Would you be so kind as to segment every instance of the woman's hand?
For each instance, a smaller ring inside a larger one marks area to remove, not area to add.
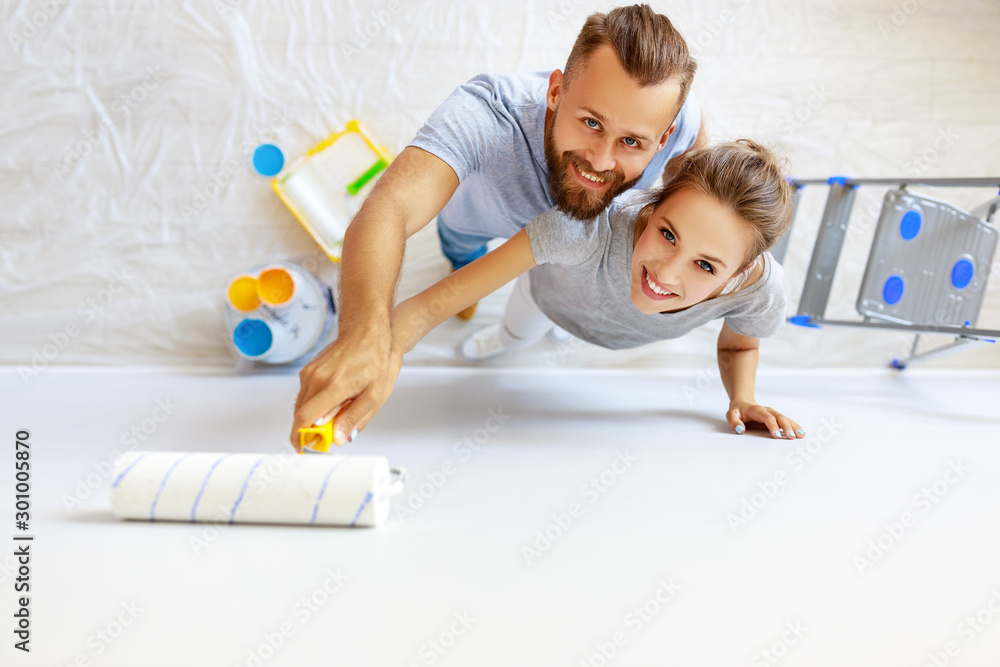
[[[738,434],[742,434],[748,427],[753,425],[762,426],[775,438],[790,439],[804,438],[806,434],[799,424],[785,415],[770,407],[743,401],[735,401],[730,403],[730,408],[726,415],[727,420],[731,428]]]

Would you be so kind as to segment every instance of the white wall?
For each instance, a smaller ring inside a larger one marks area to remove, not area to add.
[[[356,116],[394,153],[403,148],[432,109],[458,84],[479,72],[560,68],[587,13],[612,6],[606,2],[329,1],[284,3],[231,0],[166,3],[0,1],[3,31],[0,94],[0,364],[232,364],[222,329],[221,292],[229,276],[265,260],[301,256],[314,268],[325,261],[263,180],[248,173],[248,151],[273,133],[289,154],[297,154]],[[695,85],[713,140],[752,136],[784,152],[797,176],[1000,176],[1000,4],[970,0],[797,2],[713,1],[652,3],[676,22],[698,55],[700,69]],[[903,352],[910,339],[891,333],[787,328],[764,347],[764,363],[772,366],[877,365]],[[506,363],[585,365],[711,364],[715,329],[709,327],[681,340],[617,354],[588,346],[560,353],[545,342]],[[883,192],[862,192],[855,220],[868,231],[846,247],[828,315],[850,318],[873,221],[863,213]],[[804,200],[785,270],[792,304],[797,300],[824,196],[818,190]],[[400,294],[409,294],[446,272],[430,228],[410,242]],[[409,363],[455,363],[449,349],[468,326],[450,321],[410,356]],[[938,364],[1000,367],[1000,351],[987,349],[951,356]],[[1000,328],[1000,280],[993,281],[979,325]],[[941,193],[971,207],[995,192],[964,191]],[[479,322],[500,315],[503,293],[484,302]],[[217,188],[212,182],[231,160],[237,175]]]

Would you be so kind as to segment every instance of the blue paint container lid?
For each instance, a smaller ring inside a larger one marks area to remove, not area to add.
[[[283,168],[285,159],[283,153],[279,147],[273,144],[262,144],[255,149],[252,158],[252,165],[255,171],[260,175],[266,177],[272,177],[278,174]]]
[[[249,318],[243,320],[235,329],[233,335],[233,341],[238,350],[244,355],[251,358],[255,358],[267,353],[273,343],[273,334],[268,324],[262,320]]]

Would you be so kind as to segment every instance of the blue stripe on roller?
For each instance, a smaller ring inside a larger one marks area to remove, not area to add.
[[[243,484],[239,495],[231,510],[231,511],[228,523],[232,524],[234,521],[235,514],[245,494],[248,484],[256,469],[264,459],[263,455],[261,458],[257,460],[251,468]]]
[[[150,520],[155,522],[155,511],[159,498],[163,491],[167,482],[173,471],[181,462],[193,454],[190,453],[183,456],[172,464],[162,479],[159,487],[150,509]]]
[[[317,515],[319,506],[321,501],[324,496],[328,481],[333,473],[346,459],[346,456],[332,466],[326,475],[324,479],[316,501],[314,507],[310,521],[311,524],[315,522]]]
[[[150,452],[145,452],[135,459],[112,483],[112,488],[117,487],[123,478],[134,468],[137,463],[150,454]]]
[[[370,490],[366,495],[353,518],[350,525],[351,527],[355,526],[358,519],[360,515],[369,502],[373,499],[373,494]]]
[[[195,522],[196,509],[204,492],[210,477],[216,468],[221,462],[224,459],[233,454],[225,454],[215,461],[208,471],[199,490],[191,509],[191,523]]]

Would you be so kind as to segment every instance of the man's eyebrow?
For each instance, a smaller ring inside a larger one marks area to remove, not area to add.
[[[584,106],[580,108],[587,112],[603,124],[608,125],[608,120],[604,115],[589,107]],[[626,130],[625,134],[630,137],[646,143],[652,143],[652,139],[644,135],[628,132]]]
[[[676,228],[665,215],[660,215],[659,219],[665,223],[669,227],[675,238],[678,242],[681,238],[676,231]],[[723,269],[728,269],[727,265],[720,259],[709,255],[701,254],[702,258],[711,262],[714,262],[722,266]]]

